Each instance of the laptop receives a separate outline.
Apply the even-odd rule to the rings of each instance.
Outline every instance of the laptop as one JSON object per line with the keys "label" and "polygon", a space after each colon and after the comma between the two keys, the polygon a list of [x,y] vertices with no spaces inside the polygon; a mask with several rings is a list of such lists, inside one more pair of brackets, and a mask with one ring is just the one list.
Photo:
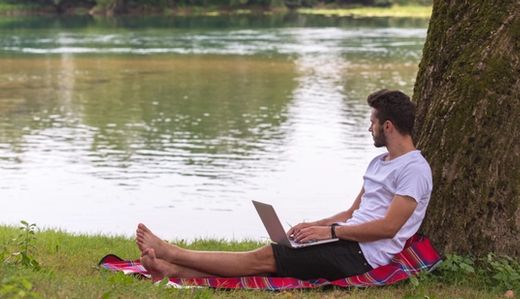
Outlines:
{"label": "laptop", "polygon": [[322,244],[327,243],[334,242],[339,240],[338,238],[308,242],[303,243],[299,243],[289,238],[286,233],[272,205],[267,204],[256,201],[252,201],[268,233],[271,240],[281,245],[293,248],[299,248]]}

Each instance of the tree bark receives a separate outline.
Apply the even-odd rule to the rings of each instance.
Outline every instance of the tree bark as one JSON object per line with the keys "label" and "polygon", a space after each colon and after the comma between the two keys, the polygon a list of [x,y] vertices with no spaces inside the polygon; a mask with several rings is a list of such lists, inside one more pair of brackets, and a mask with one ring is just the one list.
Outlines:
{"label": "tree bark", "polygon": [[415,141],[431,164],[434,182],[434,189],[423,229],[440,249],[446,252],[469,253],[481,255],[491,252],[519,257],[520,251],[520,0],[459,1],[451,0],[435,0],[422,59],[414,90],[414,100],[417,104]]}

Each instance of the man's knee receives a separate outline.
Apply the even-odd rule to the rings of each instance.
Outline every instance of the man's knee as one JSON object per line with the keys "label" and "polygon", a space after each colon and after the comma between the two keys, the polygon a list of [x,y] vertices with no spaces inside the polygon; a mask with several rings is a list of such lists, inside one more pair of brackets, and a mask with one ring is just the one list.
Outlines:
{"label": "man's knee", "polygon": [[251,252],[256,263],[257,270],[258,270],[264,273],[272,273],[276,272],[276,264],[273,251],[273,250],[270,244],[265,246]]}

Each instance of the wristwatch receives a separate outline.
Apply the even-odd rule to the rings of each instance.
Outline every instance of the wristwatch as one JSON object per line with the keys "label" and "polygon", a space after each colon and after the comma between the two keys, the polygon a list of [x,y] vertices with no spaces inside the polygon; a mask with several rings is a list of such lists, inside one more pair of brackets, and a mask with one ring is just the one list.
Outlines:
{"label": "wristwatch", "polygon": [[338,223],[334,223],[332,224],[331,225],[331,239],[333,239],[337,238],[336,234],[335,227],[339,225]]}

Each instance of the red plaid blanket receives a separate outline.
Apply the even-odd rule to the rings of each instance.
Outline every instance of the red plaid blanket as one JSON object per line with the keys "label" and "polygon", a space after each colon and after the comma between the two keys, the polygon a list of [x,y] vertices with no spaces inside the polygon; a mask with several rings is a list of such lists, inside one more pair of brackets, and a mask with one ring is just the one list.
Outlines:
{"label": "red plaid blanket", "polygon": [[[441,262],[440,256],[425,236],[416,235],[408,240],[403,251],[396,255],[388,265],[381,266],[364,274],[331,281],[323,279],[301,280],[289,277],[277,277],[255,276],[228,278],[213,277],[207,278],[169,278],[169,284],[178,287],[195,287],[197,286],[230,289],[259,289],[278,290],[291,289],[314,288],[331,285],[341,287],[359,287],[378,286],[394,284],[422,271],[430,271]],[[111,271],[120,271],[126,274],[134,274],[149,277],[148,273],[138,260],[133,261],[123,260],[114,255],[110,254],[101,259],[99,263],[100,266]]]}

